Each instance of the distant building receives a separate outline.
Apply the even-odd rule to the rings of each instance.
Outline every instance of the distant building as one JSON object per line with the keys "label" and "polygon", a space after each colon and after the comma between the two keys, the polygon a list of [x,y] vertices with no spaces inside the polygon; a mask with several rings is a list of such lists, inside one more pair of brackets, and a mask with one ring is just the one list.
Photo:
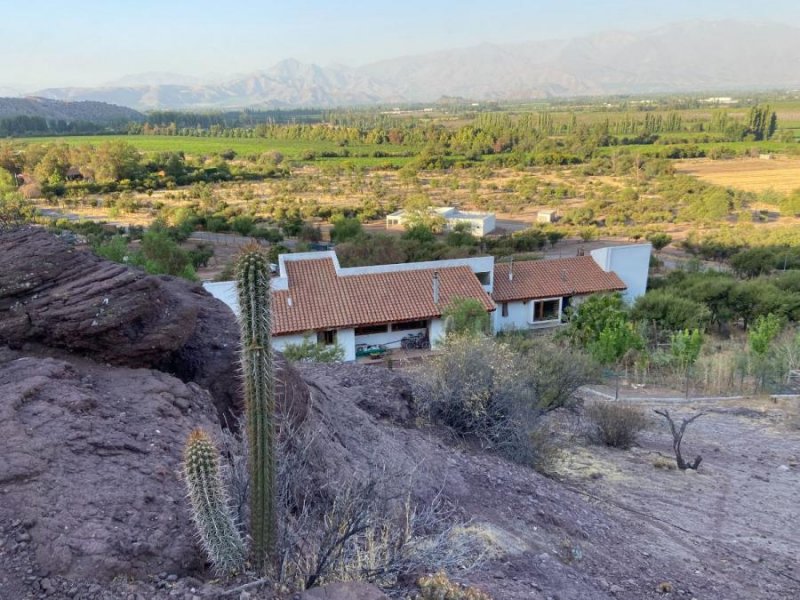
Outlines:
{"label": "distant building", "polygon": [[700,101],[707,103],[725,105],[735,104],[739,101],[731,97],[708,97]]}
{"label": "distant building", "polygon": [[[456,208],[450,207],[430,208],[431,215],[439,216],[443,218],[445,222],[445,230],[452,230],[455,225],[459,223],[466,223],[470,225],[473,235],[481,237],[490,233],[496,228],[496,221],[494,213],[484,213],[460,211]],[[393,227],[404,226],[407,220],[407,211],[401,209],[386,216],[386,226],[390,228]]]}
{"label": "distant building", "polygon": [[557,211],[550,209],[546,209],[544,210],[539,210],[537,213],[537,223],[554,223],[557,219]]}

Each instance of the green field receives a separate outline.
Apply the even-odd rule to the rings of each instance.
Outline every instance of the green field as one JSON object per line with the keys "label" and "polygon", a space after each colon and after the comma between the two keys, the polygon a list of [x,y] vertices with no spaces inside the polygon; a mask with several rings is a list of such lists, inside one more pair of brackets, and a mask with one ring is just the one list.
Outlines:
{"label": "green field", "polygon": [[597,151],[602,155],[610,155],[616,152],[623,152],[638,153],[644,156],[657,155],[676,146],[690,146],[699,148],[707,152],[713,149],[722,147],[733,150],[740,154],[756,147],[760,152],[767,152],[797,154],[800,150],[800,146],[794,142],[769,141],[716,142],[679,144],[672,145],[664,144],[621,145],[601,148]]}
{"label": "green field", "polygon": [[[271,151],[278,151],[291,160],[301,160],[304,153],[311,151],[317,154],[317,158],[322,161],[351,161],[358,165],[371,166],[390,163],[402,166],[412,158],[399,155],[416,152],[420,149],[412,146],[395,146],[379,144],[352,144],[343,147],[332,141],[312,140],[278,140],[261,138],[211,137],[145,135],[108,135],[106,136],[64,136],[23,138],[13,139],[14,143],[25,145],[64,143],[73,146],[90,145],[97,146],[110,141],[124,141],[133,145],[140,151],[146,153],[182,151],[190,155],[214,154],[233,149],[240,156],[254,155]],[[348,157],[341,156],[325,158],[319,157],[319,153],[332,152],[341,154],[345,149],[352,155]],[[384,157],[375,157],[374,152],[381,152],[392,156]]]}

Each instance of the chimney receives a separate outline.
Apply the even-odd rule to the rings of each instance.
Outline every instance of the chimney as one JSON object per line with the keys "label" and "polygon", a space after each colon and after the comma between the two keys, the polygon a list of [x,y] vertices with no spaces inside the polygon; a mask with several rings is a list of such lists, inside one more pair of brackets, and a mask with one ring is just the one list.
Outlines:
{"label": "chimney", "polygon": [[513,282],[513,255],[510,259],[510,263],[508,277],[509,282]]}
{"label": "chimney", "polygon": [[433,296],[433,300],[434,304],[438,306],[440,297],[440,284],[439,275],[438,271],[434,271],[432,283]]}

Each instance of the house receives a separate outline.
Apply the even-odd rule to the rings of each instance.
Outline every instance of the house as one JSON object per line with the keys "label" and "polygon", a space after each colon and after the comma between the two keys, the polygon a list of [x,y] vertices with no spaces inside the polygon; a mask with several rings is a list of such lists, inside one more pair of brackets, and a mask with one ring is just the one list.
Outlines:
{"label": "house", "polygon": [[649,267],[651,244],[605,247],[591,252],[589,256],[582,256],[545,260],[502,263],[495,264],[493,298],[497,306],[494,323],[494,331],[547,328],[559,325],[564,321],[566,309],[576,307],[591,294],[607,292],[621,292],[628,303],[645,292]]}
{"label": "house", "polygon": [[537,211],[537,223],[554,223],[557,219],[557,211],[550,209],[545,209]]}
{"label": "house", "polygon": [[[587,256],[496,264],[492,256],[426,262],[342,268],[334,251],[287,254],[279,256],[278,276],[271,280],[273,308],[272,334],[274,347],[280,350],[291,344],[300,344],[307,335],[321,344],[341,346],[346,361],[355,361],[360,348],[375,345],[396,348],[405,347],[409,340],[424,341],[434,347],[442,340],[444,333],[443,311],[457,298],[475,298],[492,316],[493,331],[548,328],[562,324],[566,308],[576,306],[591,293],[620,291],[628,302],[645,292],[651,244],[599,248]],[[234,282],[207,282],[203,286],[239,314]]]}
{"label": "house", "polygon": [[66,182],[67,181],[73,182],[78,181],[83,181],[84,177],[79,168],[72,166],[67,171],[65,175]]}
{"label": "house", "polygon": [[[493,258],[487,257],[364,267],[341,268],[334,251],[288,254],[279,256],[279,276],[272,280],[273,321],[272,330],[274,347],[279,350],[290,344],[300,344],[310,333],[317,342],[342,347],[346,362],[355,360],[358,346],[381,345],[391,348],[400,348],[406,340],[425,340],[434,347],[442,338],[444,333],[443,311],[457,298],[475,298],[490,312],[495,309],[491,297]],[[203,284],[207,290],[230,306],[238,315],[238,305],[233,281]]]}
{"label": "house", "polygon": [[[481,237],[490,233],[496,228],[496,222],[495,215],[491,213],[465,212],[453,207],[430,208],[431,215],[441,217],[444,221],[446,231],[452,230],[457,223],[466,223],[470,225],[473,235]],[[404,226],[408,217],[407,211],[403,210],[398,210],[386,216],[386,224],[387,228]]]}

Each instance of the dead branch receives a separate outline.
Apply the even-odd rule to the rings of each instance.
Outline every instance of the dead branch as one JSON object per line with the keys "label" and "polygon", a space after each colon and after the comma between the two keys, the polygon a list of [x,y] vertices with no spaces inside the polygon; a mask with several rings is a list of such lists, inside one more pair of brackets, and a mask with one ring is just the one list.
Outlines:
{"label": "dead branch", "polygon": [[693,462],[686,462],[683,458],[681,452],[681,445],[684,434],[688,425],[706,413],[702,411],[690,417],[684,417],[679,427],[672,418],[667,409],[657,409],[653,411],[667,420],[673,437],[673,449],[675,453],[677,465],[679,469],[684,470],[689,469],[696,470],[702,461],[702,457],[698,455]]}

